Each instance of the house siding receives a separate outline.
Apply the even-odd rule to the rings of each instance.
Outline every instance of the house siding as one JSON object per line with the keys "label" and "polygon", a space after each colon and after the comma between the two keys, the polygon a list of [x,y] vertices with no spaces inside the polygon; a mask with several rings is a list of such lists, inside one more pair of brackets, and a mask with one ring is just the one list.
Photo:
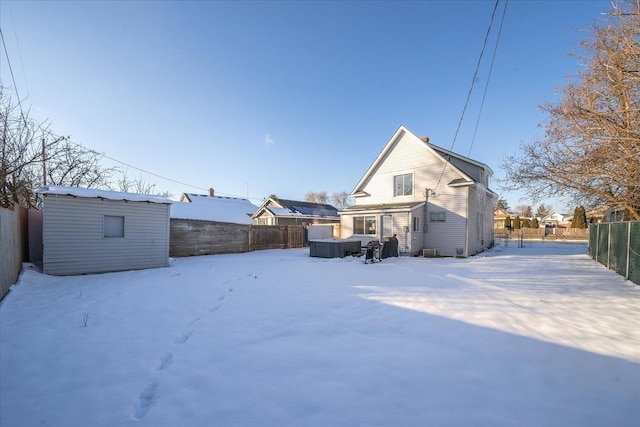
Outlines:
{"label": "house siding", "polygon": [[[43,272],[47,274],[64,275],[117,271],[168,266],[169,240],[169,204],[119,201],[56,195],[44,195],[43,200]],[[103,238],[103,223],[105,215],[124,216],[124,238]]]}
{"label": "house siding", "polygon": [[[467,201],[468,187],[449,187],[445,185],[440,187],[435,197],[430,197],[427,215],[428,232],[426,236],[424,247],[436,249],[438,255],[445,256],[455,256],[457,248],[462,248],[466,255],[466,234],[463,232],[468,228],[467,215]],[[445,222],[434,222],[430,221],[430,216],[432,212],[445,212]]]}

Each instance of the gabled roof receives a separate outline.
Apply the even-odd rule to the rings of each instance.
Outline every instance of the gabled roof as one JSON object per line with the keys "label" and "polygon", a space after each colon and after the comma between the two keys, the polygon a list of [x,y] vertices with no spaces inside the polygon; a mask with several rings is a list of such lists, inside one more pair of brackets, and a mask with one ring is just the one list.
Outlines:
{"label": "gabled roof", "polygon": [[261,215],[265,209],[275,216],[293,216],[316,217],[333,217],[338,218],[338,209],[331,205],[319,203],[282,199],[270,197],[256,211],[253,216],[253,219]]}
{"label": "gabled roof", "polygon": [[38,194],[47,195],[56,195],[69,196],[81,198],[96,198],[108,200],[121,201],[143,202],[165,204],[174,203],[167,198],[160,196],[112,191],[95,189],[91,189],[53,185],[40,187],[37,191]]}
{"label": "gabled roof", "polygon": [[209,221],[224,222],[242,224],[252,224],[251,215],[259,208],[246,199],[230,197],[225,197],[204,195],[188,193],[183,193],[180,199],[186,202],[177,202],[172,205],[170,216],[174,218]]}
{"label": "gabled roof", "polygon": [[494,173],[487,165],[482,163],[436,146],[427,141],[423,141],[405,127],[401,125],[391,138],[355,187],[351,193],[352,196],[365,195],[364,188],[370,179],[389,154],[403,137],[408,134],[418,142],[423,144],[437,158],[441,160],[443,164],[448,164],[449,167],[459,175],[459,178],[452,181],[448,184],[453,186],[468,185],[476,182],[471,176],[451,162],[451,158],[457,159],[458,163],[468,164],[482,168],[490,174]]}

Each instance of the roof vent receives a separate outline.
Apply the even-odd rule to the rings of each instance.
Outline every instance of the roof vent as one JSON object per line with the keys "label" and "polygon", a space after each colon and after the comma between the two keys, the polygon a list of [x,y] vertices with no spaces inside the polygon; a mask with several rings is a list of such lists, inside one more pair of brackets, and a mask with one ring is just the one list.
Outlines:
{"label": "roof vent", "polygon": [[429,137],[424,137],[420,138],[423,142],[428,143],[429,143]]}

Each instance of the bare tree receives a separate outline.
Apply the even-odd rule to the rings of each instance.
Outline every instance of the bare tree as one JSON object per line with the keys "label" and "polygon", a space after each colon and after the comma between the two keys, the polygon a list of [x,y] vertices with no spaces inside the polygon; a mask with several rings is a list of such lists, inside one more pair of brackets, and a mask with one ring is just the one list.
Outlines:
{"label": "bare tree", "polygon": [[16,203],[26,207],[35,207],[35,191],[41,184],[80,186],[88,188],[105,188],[115,168],[102,168],[98,162],[102,156],[94,151],[73,143],[68,137],[58,136],[51,131],[47,122],[39,123],[29,117],[29,111],[23,111],[19,103],[14,104],[6,89],[0,86],[0,204],[5,207],[10,206]]}
{"label": "bare tree", "polygon": [[565,196],[588,209],[607,205],[624,207],[627,218],[640,219],[640,120],[640,0],[623,0],[614,2],[603,21],[595,24],[589,37],[581,42],[582,49],[576,55],[585,68],[562,88],[563,99],[556,103],[547,103],[539,107],[549,115],[548,122],[544,125],[545,137],[541,140],[521,144],[521,155],[506,156],[501,163],[507,174],[501,186],[508,190],[525,189],[535,201],[546,196]]}
{"label": "bare tree", "polygon": [[331,197],[331,199],[333,206],[340,210],[345,208],[351,205],[349,193],[346,191],[343,191],[339,192],[334,192]]}
{"label": "bare tree", "polygon": [[327,193],[324,191],[319,192],[309,191],[305,196],[305,201],[311,202],[318,203],[326,204],[328,199]]}
{"label": "bare tree", "polygon": [[514,212],[523,217],[530,217],[533,215],[532,212],[532,207],[529,205],[518,205],[514,210]]}
{"label": "bare tree", "polygon": [[126,192],[140,194],[147,194],[161,196],[169,198],[173,196],[169,191],[159,192],[155,190],[156,184],[153,184],[146,180],[142,176],[132,179],[127,176],[127,171],[122,171],[120,176],[116,181],[117,186],[116,191]]}

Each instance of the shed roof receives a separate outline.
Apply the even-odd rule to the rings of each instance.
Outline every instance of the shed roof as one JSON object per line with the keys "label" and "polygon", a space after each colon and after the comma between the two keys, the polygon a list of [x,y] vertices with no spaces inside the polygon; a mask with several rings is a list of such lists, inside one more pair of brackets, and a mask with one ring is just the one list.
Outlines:
{"label": "shed roof", "polygon": [[109,200],[122,201],[143,202],[163,204],[170,204],[174,203],[170,199],[160,196],[122,192],[95,189],[91,189],[53,185],[40,187],[37,191],[38,194],[47,195],[54,195],[69,196],[83,198],[97,198]]}

